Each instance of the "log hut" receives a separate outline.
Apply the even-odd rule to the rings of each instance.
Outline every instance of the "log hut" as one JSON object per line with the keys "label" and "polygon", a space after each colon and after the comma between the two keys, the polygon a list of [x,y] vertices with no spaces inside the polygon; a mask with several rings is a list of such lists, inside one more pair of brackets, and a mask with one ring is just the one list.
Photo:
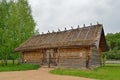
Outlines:
{"label": "log hut", "polygon": [[81,28],[78,26],[78,28],[74,29],[73,28],[68,30],[67,31],[66,27],[64,31],[60,31],[60,29],[58,29],[58,32],[54,32],[54,31],[50,33],[51,32],[45,33],[47,34],[43,34],[35,35],[33,36],[18,47],[14,50],[22,53],[22,60],[24,64],[24,62],[31,63],[36,63],[42,65],[47,65],[49,68],[51,65],[61,68],[91,68],[96,67],[101,65],[101,58],[102,52],[104,52],[108,50],[108,47],[106,43],[103,26],[102,24],[97,24],[95,25],[85,26]]}

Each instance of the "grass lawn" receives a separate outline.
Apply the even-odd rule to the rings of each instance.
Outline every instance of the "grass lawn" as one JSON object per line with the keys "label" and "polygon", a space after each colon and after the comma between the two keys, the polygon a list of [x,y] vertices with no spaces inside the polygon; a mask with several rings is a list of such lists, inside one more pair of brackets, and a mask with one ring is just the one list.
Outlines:
{"label": "grass lawn", "polygon": [[40,66],[39,65],[31,64],[19,64],[21,65],[15,64],[10,64],[6,65],[3,65],[5,66],[0,65],[0,72],[9,71],[17,71],[30,70],[34,70],[39,68]]}
{"label": "grass lawn", "polygon": [[99,80],[120,80],[120,64],[111,64],[107,65],[103,67],[99,67],[93,70],[82,70],[68,69],[55,69],[51,71],[50,72],[50,73],[62,75],[78,76],[82,77],[91,78]]}

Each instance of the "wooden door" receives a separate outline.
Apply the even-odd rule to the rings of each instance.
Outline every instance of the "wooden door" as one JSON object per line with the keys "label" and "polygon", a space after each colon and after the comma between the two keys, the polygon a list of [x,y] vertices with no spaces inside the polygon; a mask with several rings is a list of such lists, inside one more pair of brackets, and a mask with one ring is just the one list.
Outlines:
{"label": "wooden door", "polygon": [[44,65],[48,65],[50,68],[50,64],[51,65],[55,66],[56,64],[56,55],[55,57],[56,54],[54,49],[46,49],[48,50],[44,50],[43,53],[43,57],[42,64]]}

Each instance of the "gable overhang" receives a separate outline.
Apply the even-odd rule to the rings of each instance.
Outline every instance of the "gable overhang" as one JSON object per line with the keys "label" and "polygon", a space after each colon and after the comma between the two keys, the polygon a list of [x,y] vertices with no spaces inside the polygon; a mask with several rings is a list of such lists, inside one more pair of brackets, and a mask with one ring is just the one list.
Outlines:
{"label": "gable overhang", "polygon": [[101,27],[101,29],[99,33],[98,34],[97,40],[95,44],[98,50],[99,48],[103,51],[101,52],[105,52],[109,50],[108,46],[106,42],[104,31],[103,27]]}

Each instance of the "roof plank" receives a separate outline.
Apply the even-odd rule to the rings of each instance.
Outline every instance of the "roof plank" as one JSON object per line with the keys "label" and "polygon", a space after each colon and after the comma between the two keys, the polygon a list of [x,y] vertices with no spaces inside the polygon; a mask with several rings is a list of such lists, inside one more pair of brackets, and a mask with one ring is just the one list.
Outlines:
{"label": "roof plank", "polygon": [[57,48],[61,47],[78,46],[87,46],[98,45],[100,40],[98,40],[100,37],[101,31],[103,28],[102,24],[97,25],[99,24],[95,25],[94,25],[81,28],[73,29],[62,31],[50,33],[44,34],[36,35],[32,37],[25,42],[15,49],[15,51],[23,51],[36,49],[47,48],[54,48],[58,47]]}

